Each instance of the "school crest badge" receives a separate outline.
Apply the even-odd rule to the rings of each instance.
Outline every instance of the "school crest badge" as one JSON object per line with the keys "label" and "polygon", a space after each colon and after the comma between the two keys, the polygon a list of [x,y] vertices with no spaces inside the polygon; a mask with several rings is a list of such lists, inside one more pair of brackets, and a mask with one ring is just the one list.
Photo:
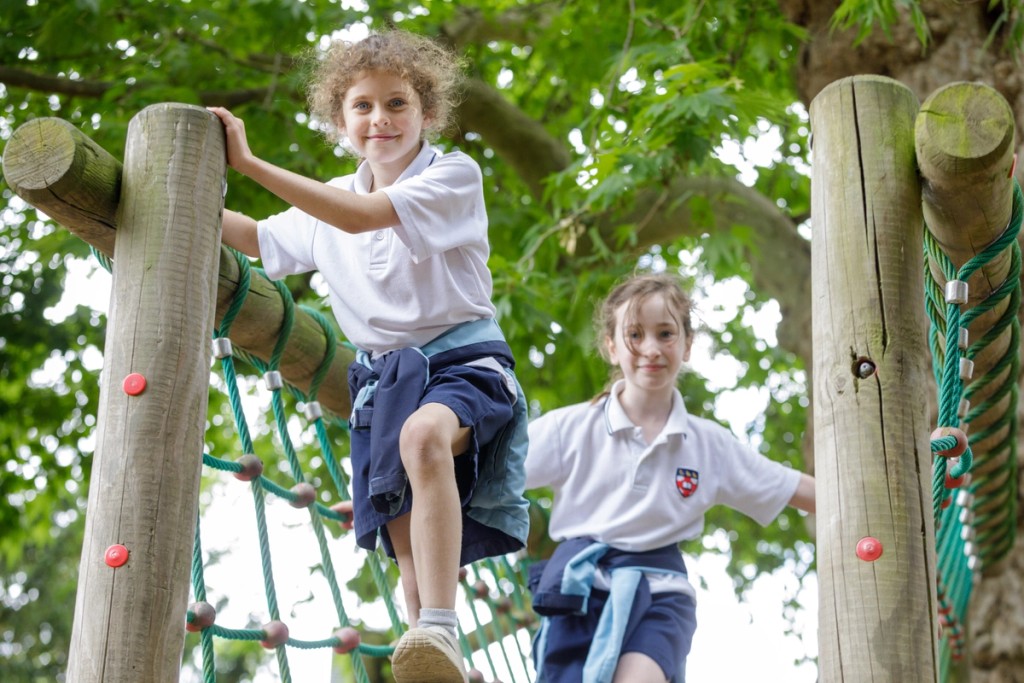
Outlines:
{"label": "school crest badge", "polygon": [[683,468],[678,468],[676,472],[676,486],[683,498],[687,498],[693,495],[697,491],[698,485],[699,475],[696,470]]}

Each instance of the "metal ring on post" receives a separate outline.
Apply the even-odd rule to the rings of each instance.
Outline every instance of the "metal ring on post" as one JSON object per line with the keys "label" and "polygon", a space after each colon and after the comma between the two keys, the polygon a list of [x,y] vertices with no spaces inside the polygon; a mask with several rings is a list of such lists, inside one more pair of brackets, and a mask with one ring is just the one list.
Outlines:
{"label": "metal ring on post", "polygon": [[967,328],[961,327],[958,331],[958,348],[963,351],[967,350],[969,346],[969,333]]}
{"label": "metal ring on post", "polygon": [[968,285],[966,281],[958,280],[948,280],[945,285],[945,300],[947,304],[956,304],[958,305],[967,303],[968,299]]}
{"label": "metal ring on post", "polygon": [[226,337],[220,337],[212,339],[212,346],[213,356],[218,359],[221,359],[231,357],[233,353],[232,344],[230,339]]}
{"label": "metal ring on post", "polygon": [[958,411],[957,415],[962,419],[966,416],[969,411],[971,405],[969,400],[963,397],[960,402],[958,407]]}
{"label": "metal ring on post", "polygon": [[284,386],[281,374],[279,371],[273,370],[271,371],[267,371],[264,375],[264,379],[267,390],[273,391],[280,390]]}
{"label": "metal ring on post", "polygon": [[318,401],[312,401],[304,404],[302,409],[306,419],[310,422],[314,422],[322,418],[323,414],[321,406]]}
{"label": "metal ring on post", "polygon": [[961,357],[959,360],[959,375],[961,380],[969,380],[973,378],[974,362],[970,359]]}

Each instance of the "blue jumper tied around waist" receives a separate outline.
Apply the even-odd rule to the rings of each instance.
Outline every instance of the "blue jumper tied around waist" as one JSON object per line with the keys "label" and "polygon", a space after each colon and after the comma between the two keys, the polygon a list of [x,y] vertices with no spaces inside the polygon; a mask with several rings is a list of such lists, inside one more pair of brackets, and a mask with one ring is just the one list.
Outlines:
{"label": "blue jumper tied around waist", "polygon": [[394,557],[384,524],[412,510],[412,496],[399,451],[399,436],[406,419],[418,409],[431,379],[444,371],[502,373],[504,380],[501,391],[509,392],[502,400],[514,402],[511,420],[498,426],[496,435],[485,443],[475,444],[478,457],[466,455],[455,458],[456,477],[463,510],[463,539],[462,564],[523,548],[528,530],[528,503],[522,495],[525,484],[524,466],[527,444],[525,398],[513,372],[514,360],[497,323],[489,318],[459,325],[420,348],[402,348],[374,358],[360,349],[349,369],[350,392],[354,399],[350,423],[352,447],[354,523],[358,546],[373,550],[379,530],[386,553]]}
{"label": "blue jumper tied around waist", "polygon": [[[572,614],[582,615],[587,613],[596,574],[599,568],[610,576],[610,587],[583,669],[583,680],[587,683],[610,683],[613,678],[623,644],[639,624],[653,599],[645,573],[687,576],[683,558],[675,545],[644,552],[622,551],[589,538],[574,538],[561,542],[551,557],[530,567],[529,588],[533,596],[533,609],[544,618],[534,642],[538,683],[549,683],[544,674],[542,653],[546,650],[547,629],[550,625],[549,617]],[[672,679],[683,681],[683,671]]]}

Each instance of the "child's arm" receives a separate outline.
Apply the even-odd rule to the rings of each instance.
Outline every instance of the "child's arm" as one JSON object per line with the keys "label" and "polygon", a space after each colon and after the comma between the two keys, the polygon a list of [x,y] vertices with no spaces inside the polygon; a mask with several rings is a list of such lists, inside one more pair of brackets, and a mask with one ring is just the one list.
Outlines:
{"label": "child's arm", "polygon": [[210,111],[220,118],[225,128],[228,164],[237,171],[249,177],[285,201],[317,219],[349,233],[366,232],[397,225],[400,221],[386,193],[378,192],[362,195],[328,185],[281,168],[255,156],[248,146],[243,121],[222,107],[211,107]]}
{"label": "child's arm", "polygon": [[223,213],[222,230],[222,242],[251,257],[260,258],[260,253],[256,221],[242,214],[225,209]]}
{"label": "child's arm", "polygon": [[789,505],[813,514],[815,511],[815,479],[807,473],[802,474],[796,490],[788,503]]}

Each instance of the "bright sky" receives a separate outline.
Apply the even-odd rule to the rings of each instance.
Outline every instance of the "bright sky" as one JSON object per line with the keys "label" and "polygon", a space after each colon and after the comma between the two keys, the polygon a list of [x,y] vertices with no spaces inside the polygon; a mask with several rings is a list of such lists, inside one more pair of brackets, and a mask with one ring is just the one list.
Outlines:
{"label": "bright sky", "polygon": [[[689,683],[750,680],[784,680],[794,683],[817,681],[816,665],[796,661],[817,655],[817,588],[813,576],[799,597],[805,607],[797,616],[795,627],[804,636],[787,635],[788,624],[781,614],[784,601],[794,596],[799,587],[791,571],[783,570],[757,581],[744,604],[738,602],[726,573],[724,557],[709,553],[698,558],[686,557],[692,581],[698,590],[698,627],[687,667]],[[250,488],[227,476],[215,490],[214,500],[202,522],[204,552],[226,552],[220,563],[204,570],[210,601],[230,597],[229,608],[218,616],[218,623],[230,628],[243,628],[250,612],[260,620],[268,619]],[[338,622],[325,580],[310,576],[308,568],[319,562],[319,551],[305,511],[297,511],[269,496],[267,505],[278,605],[295,638],[315,640],[327,637]],[[110,275],[99,269],[90,277],[84,276],[93,266],[85,262],[71,267],[63,300],[48,316],[56,321],[64,317],[71,306],[82,304],[105,313],[109,303]],[[288,658],[293,680],[329,683],[332,653],[325,650],[288,650]],[[764,406],[765,396],[727,391],[718,408],[738,433]],[[332,559],[343,585],[362,564],[362,556],[350,539],[344,539],[332,549]],[[345,597],[349,617],[375,628],[387,628],[388,620],[380,606],[356,606],[354,596]],[[698,339],[690,365],[703,373],[723,376],[723,384],[728,386],[729,363],[717,368]],[[742,288],[736,283],[721,283],[714,291],[716,303],[742,300]],[[264,667],[255,673],[255,683],[279,681],[276,662],[271,656]],[[767,309],[762,320],[751,321],[770,337],[777,312]],[[464,629],[472,625],[472,616],[466,612],[460,616]],[[506,683],[524,679],[499,672]],[[200,683],[189,679],[183,676],[182,683]]]}

